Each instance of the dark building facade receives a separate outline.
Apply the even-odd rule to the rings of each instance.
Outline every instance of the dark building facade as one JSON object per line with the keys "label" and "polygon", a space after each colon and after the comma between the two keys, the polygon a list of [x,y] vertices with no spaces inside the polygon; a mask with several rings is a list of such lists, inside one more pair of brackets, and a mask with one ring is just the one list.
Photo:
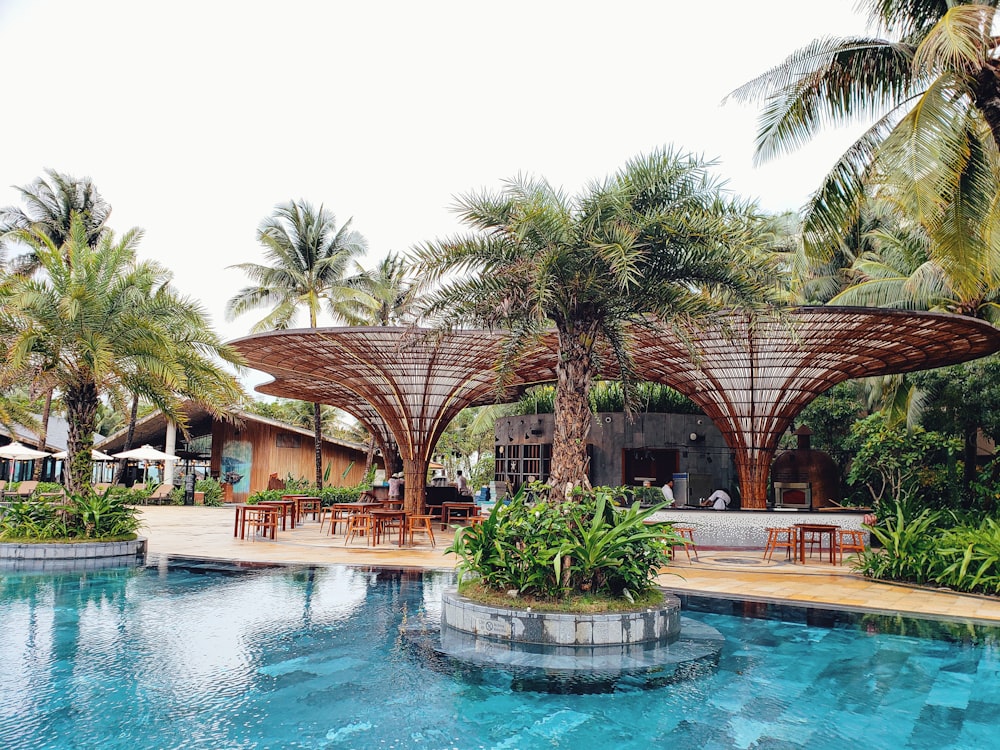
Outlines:
{"label": "dark building facade", "polygon": [[[731,453],[718,429],[703,415],[648,413],[638,414],[631,421],[621,411],[594,415],[588,449],[590,460],[589,479],[594,486],[642,486],[645,481],[657,488],[676,475],[675,494],[677,504],[697,505],[699,500],[719,488],[727,490],[734,499],[733,507],[737,507],[739,495]],[[494,450],[496,491],[501,496],[505,490],[513,491],[532,477],[544,482],[548,477],[554,427],[553,414],[533,414],[501,418],[496,421]]]}

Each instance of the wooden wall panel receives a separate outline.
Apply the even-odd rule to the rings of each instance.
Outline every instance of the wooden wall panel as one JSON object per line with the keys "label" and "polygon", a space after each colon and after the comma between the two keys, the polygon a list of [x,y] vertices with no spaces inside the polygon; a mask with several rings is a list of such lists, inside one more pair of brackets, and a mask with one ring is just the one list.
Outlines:
{"label": "wooden wall panel", "polygon": [[[312,479],[316,471],[313,437],[285,430],[270,424],[246,421],[240,429],[228,423],[216,422],[213,426],[212,453],[212,474],[221,474],[224,447],[234,441],[249,441],[252,456],[248,490],[234,492],[233,502],[245,502],[249,494],[266,489],[270,474],[276,472],[281,480],[287,477]],[[331,465],[327,486],[355,485],[363,479],[366,455],[364,451],[325,442],[323,446],[323,471]],[[341,478],[346,469],[346,477]]]}

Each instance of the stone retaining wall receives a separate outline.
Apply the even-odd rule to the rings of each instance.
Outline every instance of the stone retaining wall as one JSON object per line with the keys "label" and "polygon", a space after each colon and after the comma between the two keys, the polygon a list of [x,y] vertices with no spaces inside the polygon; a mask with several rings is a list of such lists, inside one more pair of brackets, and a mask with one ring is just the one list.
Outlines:
{"label": "stone retaining wall", "polygon": [[676,638],[680,630],[680,603],[676,596],[666,595],[662,607],[634,612],[603,614],[569,614],[491,607],[461,596],[453,590],[443,593],[441,620],[443,628],[448,627],[482,637],[500,641],[559,646],[577,646],[584,647],[659,642],[663,642]]}
{"label": "stone retaining wall", "polygon": [[132,561],[144,559],[147,549],[147,539],[139,536],[136,540],[115,542],[51,543],[0,543],[0,567],[8,568],[49,570],[53,569],[68,570],[100,568],[127,564]]}

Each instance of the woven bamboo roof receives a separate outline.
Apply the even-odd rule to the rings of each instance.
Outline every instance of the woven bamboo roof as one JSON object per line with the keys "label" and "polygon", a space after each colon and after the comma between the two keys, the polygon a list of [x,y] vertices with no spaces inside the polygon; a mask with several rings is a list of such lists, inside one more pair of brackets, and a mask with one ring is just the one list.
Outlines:
{"label": "woven bamboo roof", "polygon": [[[762,505],[770,459],[779,438],[799,411],[818,394],[847,379],[929,369],[974,359],[1000,350],[1000,332],[990,324],[966,317],[935,313],[847,307],[786,308],[780,317],[761,317],[751,325],[745,316],[728,316],[721,325],[683,331],[655,321],[630,328],[637,378],[667,384],[693,399],[717,425],[735,455],[745,500]],[[268,372],[276,379],[257,390],[274,395],[333,404],[349,412],[374,431],[393,435],[404,460],[426,461],[441,434],[457,413],[467,406],[512,398],[527,385],[555,379],[555,336],[548,337],[520,358],[516,375],[499,390],[494,369],[503,348],[504,333],[476,330],[441,333],[394,327],[351,327],[270,332],[233,341],[252,367]],[[603,377],[616,377],[612,364],[600,373]]]}

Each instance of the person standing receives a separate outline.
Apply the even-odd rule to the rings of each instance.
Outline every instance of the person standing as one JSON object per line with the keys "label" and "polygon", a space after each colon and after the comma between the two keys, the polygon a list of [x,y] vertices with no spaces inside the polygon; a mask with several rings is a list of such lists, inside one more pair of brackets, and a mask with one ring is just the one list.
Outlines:
{"label": "person standing", "polygon": [[471,492],[466,478],[463,474],[462,470],[458,470],[456,473],[456,486],[458,491],[458,495],[464,497],[471,497]]}
{"label": "person standing", "polygon": [[401,492],[402,486],[401,473],[395,473],[388,479],[388,499],[390,503],[397,503],[401,502]]}
{"label": "person standing", "polygon": [[671,478],[665,483],[661,489],[666,503],[670,506],[674,506],[674,497],[673,490],[674,480]]}

